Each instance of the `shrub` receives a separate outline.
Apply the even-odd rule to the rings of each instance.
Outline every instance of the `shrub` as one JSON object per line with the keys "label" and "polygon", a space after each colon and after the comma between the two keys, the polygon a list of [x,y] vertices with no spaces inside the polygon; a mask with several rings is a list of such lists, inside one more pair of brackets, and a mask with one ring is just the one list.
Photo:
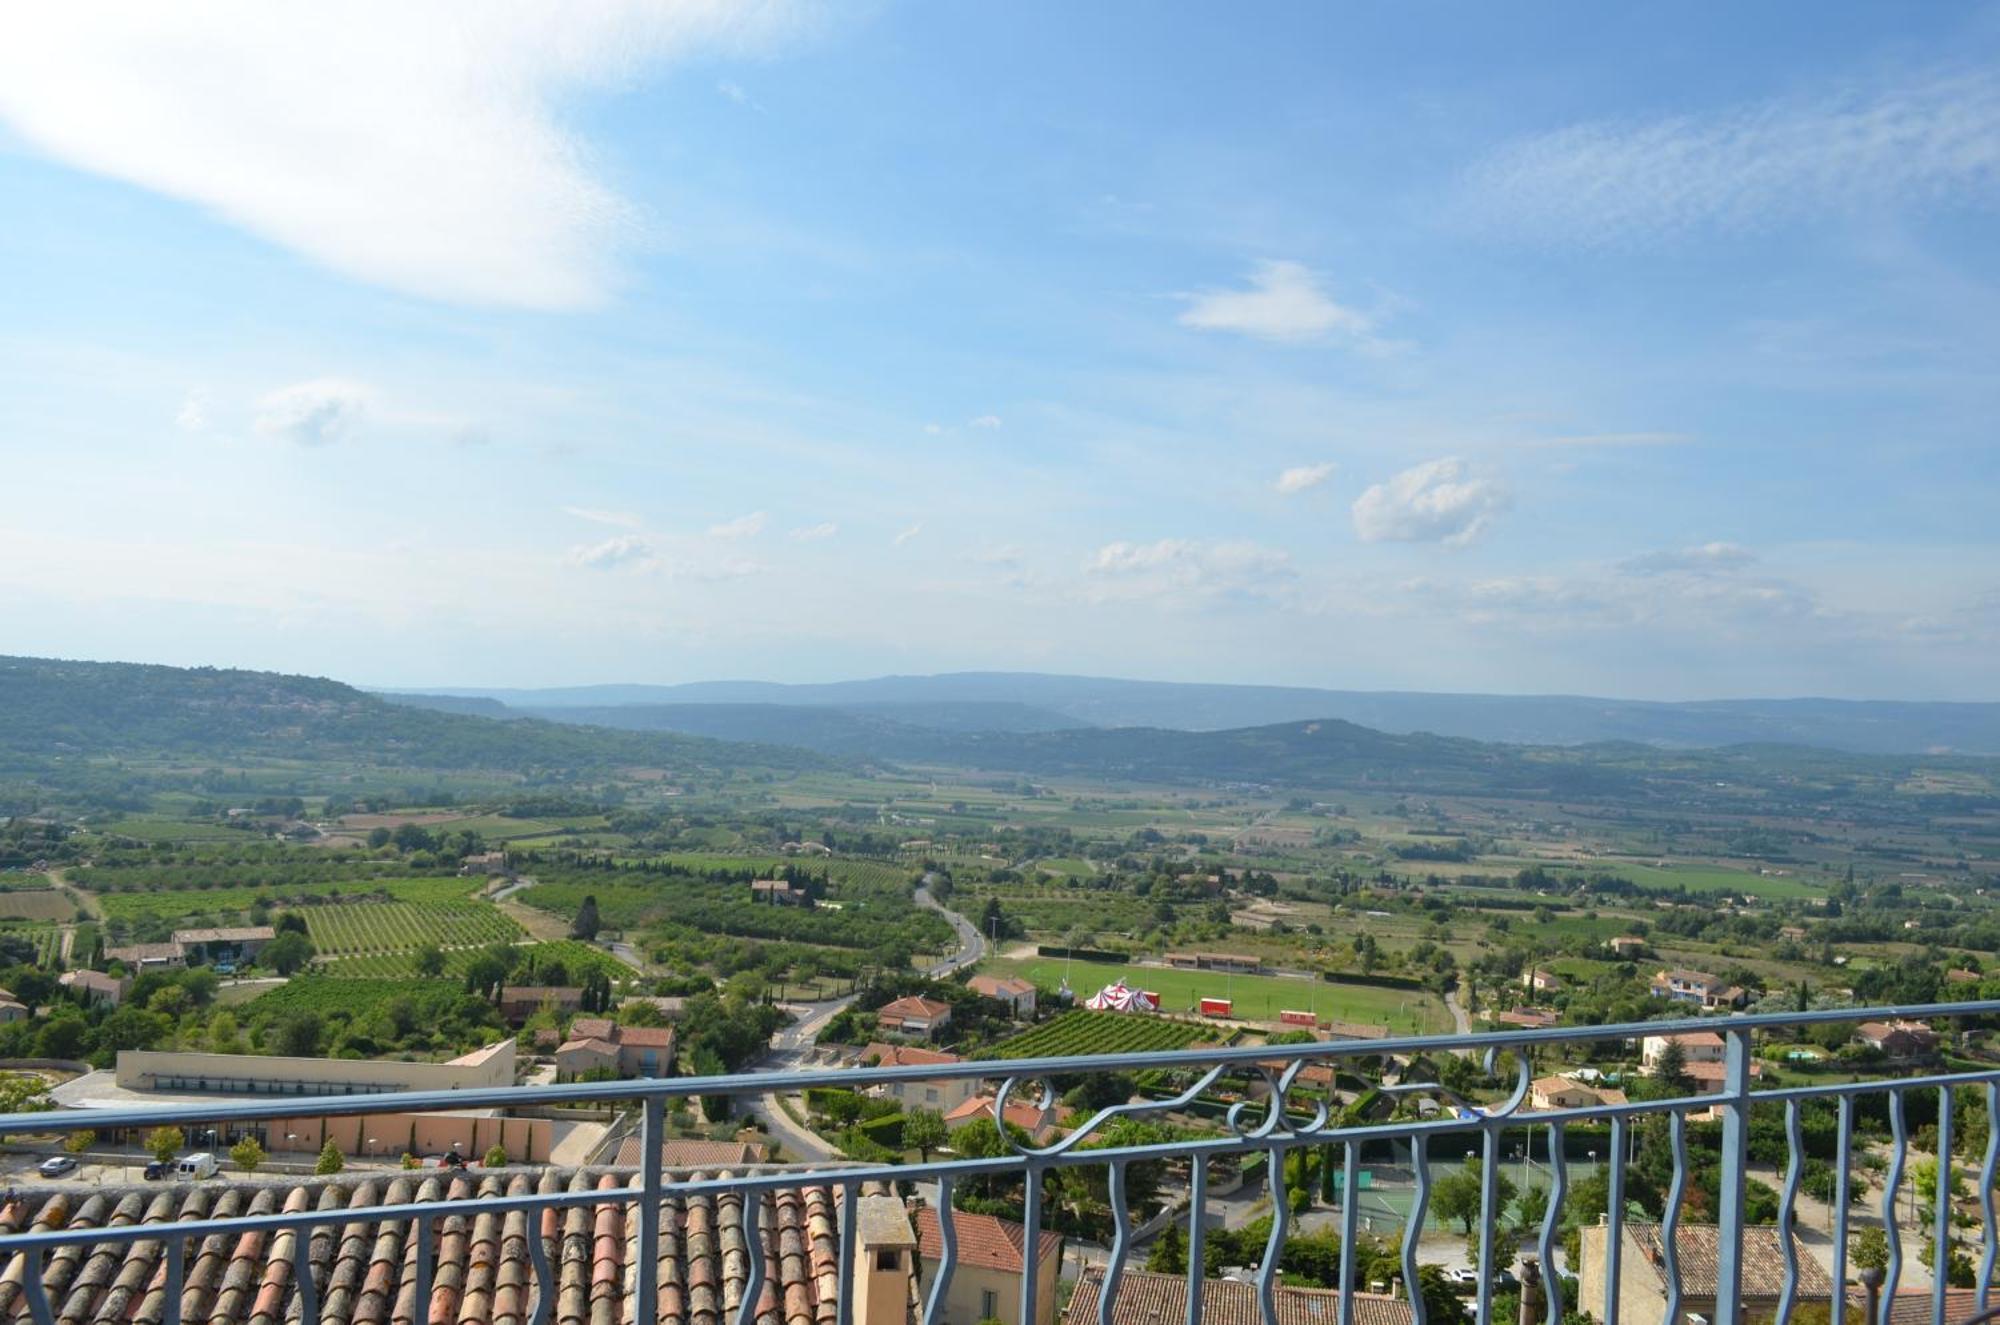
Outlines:
{"label": "shrub", "polygon": [[329,1138],[320,1151],[314,1169],[315,1174],[326,1175],[341,1173],[345,1166],[344,1155],[333,1140]]}

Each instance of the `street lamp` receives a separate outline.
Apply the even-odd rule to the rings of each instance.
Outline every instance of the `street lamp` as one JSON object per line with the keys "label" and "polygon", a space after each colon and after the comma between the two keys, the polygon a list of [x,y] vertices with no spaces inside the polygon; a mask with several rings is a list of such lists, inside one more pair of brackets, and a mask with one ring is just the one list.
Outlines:
{"label": "street lamp", "polygon": [[377,1139],[373,1137],[366,1138],[367,1153],[371,1155],[375,1154],[375,1148],[378,1144]]}

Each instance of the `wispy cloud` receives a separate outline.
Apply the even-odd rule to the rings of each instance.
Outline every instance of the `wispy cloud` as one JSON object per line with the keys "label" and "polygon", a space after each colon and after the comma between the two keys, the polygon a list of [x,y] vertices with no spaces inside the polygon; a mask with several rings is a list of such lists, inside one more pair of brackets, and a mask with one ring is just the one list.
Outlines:
{"label": "wispy cloud", "polygon": [[1271,596],[1296,576],[1288,552],[1243,540],[1217,541],[1164,538],[1148,542],[1117,541],[1103,545],[1085,562],[1085,596],[1093,600],[1120,599],[1157,600],[1171,607],[1174,599],[1204,601],[1225,597],[1254,598]]}
{"label": "wispy cloud", "polygon": [[839,525],[829,521],[807,526],[798,527],[789,531],[789,539],[800,542],[820,541],[834,537],[839,532]]}
{"label": "wispy cloud", "polygon": [[1335,473],[1338,467],[1333,461],[1290,467],[1281,472],[1273,486],[1279,494],[1292,495],[1306,491],[1322,484]]}
{"label": "wispy cloud", "polygon": [[918,536],[922,532],[924,525],[920,522],[911,525],[897,533],[892,540],[893,546],[902,546]]}
{"label": "wispy cloud", "polygon": [[762,511],[757,511],[708,527],[708,537],[720,539],[744,539],[754,537],[761,533],[767,524],[767,514]]}
{"label": "wispy cloud", "polygon": [[1821,95],[1751,102],[1708,113],[1637,122],[1586,123],[1511,142],[1474,167],[1465,180],[1470,214],[1504,231],[1554,240],[1627,241],[1708,228],[1741,229],[1874,207],[1931,208],[1944,204],[2000,202],[2000,74],[1978,71],[1934,71],[1895,83],[1845,87]]}
{"label": "wispy cloud", "polygon": [[643,522],[637,513],[607,509],[572,506],[565,506],[560,509],[565,514],[588,522],[613,526],[636,528]]}
{"label": "wispy cloud", "polygon": [[372,393],[364,384],[329,378],[298,383],[267,394],[260,402],[254,425],[264,435],[278,437],[303,446],[327,445],[345,438],[366,412]]}
{"label": "wispy cloud", "polygon": [[472,304],[566,310],[600,303],[615,281],[615,253],[635,227],[633,209],[586,169],[589,153],[553,111],[573,92],[627,85],[650,66],[707,52],[762,50],[800,25],[797,8],[783,0],[704,0],[672,5],[620,0],[574,8],[448,0],[414,6],[379,0],[284,12],[253,0],[136,7],[111,0],[75,0],[9,12],[0,44],[0,119],[36,149],[74,166],[196,204],[235,225],[349,276],[429,298]]}
{"label": "wispy cloud", "polygon": [[1311,342],[1337,335],[1357,341],[1369,337],[1374,327],[1371,318],[1335,302],[1322,288],[1319,277],[1305,265],[1294,261],[1264,261],[1251,271],[1248,289],[1206,291],[1183,296],[1188,305],[1177,319],[1181,325],[1196,329],[1231,332],[1279,342]]}
{"label": "wispy cloud", "polygon": [[754,98],[739,84],[732,80],[722,79],[717,82],[716,89],[719,94],[736,104],[761,113],[765,113],[766,108]]}
{"label": "wispy cloud", "polygon": [[1002,420],[996,415],[989,413],[974,417],[969,421],[968,426],[977,429],[999,429],[1002,425]]}
{"label": "wispy cloud", "polygon": [[1449,456],[1417,465],[1365,490],[1353,503],[1352,514],[1357,535],[1365,542],[1437,542],[1458,548],[1476,539],[1509,503],[1509,493],[1495,480],[1471,475],[1463,460]]}
{"label": "wispy cloud", "polygon": [[651,571],[659,568],[658,552],[652,541],[643,535],[629,534],[616,536],[595,544],[581,545],[570,548],[564,559],[568,565],[579,568],[603,571],[626,569],[637,571]]}
{"label": "wispy cloud", "polygon": [[1655,576],[1674,573],[1712,575],[1738,571],[1755,563],[1759,558],[1752,549],[1733,542],[1715,541],[1678,550],[1654,552],[1629,558],[1619,563],[1617,568],[1621,573],[1632,576]]}
{"label": "wispy cloud", "polygon": [[204,432],[209,425],[208,398],[206,391],[196,390],[188,393],[176,414],[175,421],[177,427],[186,432]]}

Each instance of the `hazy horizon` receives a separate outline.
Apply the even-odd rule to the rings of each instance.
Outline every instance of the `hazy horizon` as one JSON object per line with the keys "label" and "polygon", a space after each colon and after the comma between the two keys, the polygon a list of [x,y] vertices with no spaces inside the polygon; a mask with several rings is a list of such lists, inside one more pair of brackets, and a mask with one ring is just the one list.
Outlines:
{"label": "hazy horizon", "polygon": [[1385,4],[1234,11],[1033,3],[995,8],[736,0],[559,8],[372,4],[284,13],[232,0],[132,14],[96,4],[20,8],[0,17],[0,454],[12,498],[0,512],[0,650],[275,669],[410,689],[848,678],[990,669],[1346,690],[1683,700],[1768,696],[1989,702],[2000,635],[1999,411],[2000,7],[1617,10],[1572,3],[1431,13]]}

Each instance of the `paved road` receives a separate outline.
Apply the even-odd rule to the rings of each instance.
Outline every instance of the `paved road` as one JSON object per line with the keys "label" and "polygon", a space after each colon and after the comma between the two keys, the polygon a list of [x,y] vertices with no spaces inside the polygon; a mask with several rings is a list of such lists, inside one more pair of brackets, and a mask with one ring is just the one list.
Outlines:
{"label": "paved road", "polygon": [[[853,1004],[856,994],[836,999],[787,1006],[796,1019],[773,1037],[771,1050],[753,1070],[785,1071],[802,1067],[826,1021]],[[837,1158],[835,1151],[817,1135],[792,1120],[773,1093],[742,1099],[742,1106],[797,1159],[824,1160]],[[925,969],[928,975],[939,979],[974,963],[985,955],[986,944],[970,921],[939,904],[926,886],[916,889],[915,902],[944,915],[958,935],[959,945],[952,953]]]}

